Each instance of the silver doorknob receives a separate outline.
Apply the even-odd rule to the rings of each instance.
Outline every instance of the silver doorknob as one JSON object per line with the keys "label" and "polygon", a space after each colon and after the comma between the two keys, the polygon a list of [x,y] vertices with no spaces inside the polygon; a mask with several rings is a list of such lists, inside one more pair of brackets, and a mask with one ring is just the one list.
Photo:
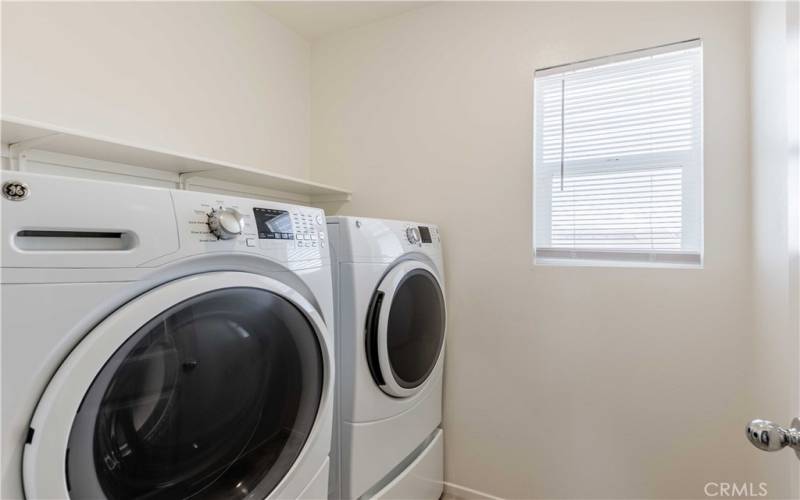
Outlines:
{"label": "silver doorknob", "polygon": [[780,450],[787,446],[793,448],[800,459],[800,419],[796,418],[792,422],[792,428],[787,428],[781,427],[771,421],[756,419],[749,423],[746,430],[748,439],[753,445],[762,450],[771,452]]}

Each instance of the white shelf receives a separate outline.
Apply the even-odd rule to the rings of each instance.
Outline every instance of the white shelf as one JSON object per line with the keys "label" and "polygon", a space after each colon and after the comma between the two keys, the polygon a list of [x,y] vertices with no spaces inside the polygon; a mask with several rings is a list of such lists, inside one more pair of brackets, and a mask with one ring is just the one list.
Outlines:
{"label": "white shelf", "polygon": [[182,185],[190,178],[199,178],[237,184],[305,196],[311,201],[349,201],[352,193],[345,189],[241,165],[139,146],[76,131],[8,116],[2,116],[1,143],[7,148],[12,167],[24,165],[25,151],[37,150],[151,169],[178,174]]}

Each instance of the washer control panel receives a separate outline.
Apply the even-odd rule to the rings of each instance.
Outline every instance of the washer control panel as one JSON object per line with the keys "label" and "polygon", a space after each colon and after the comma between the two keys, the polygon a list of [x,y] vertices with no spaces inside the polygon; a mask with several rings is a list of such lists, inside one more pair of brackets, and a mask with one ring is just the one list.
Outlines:
{"label": "washer control panel", "polygon": [[317,208],[260,200],[238,198],[188,191],[172,191],[183,249],[197,246],[197,251],[230,250],[253,252],[270,255],[281,260],[310,260],[328,257],[327,236],[324,212]]}
{"label": "washer control panel", "polygon": [[258,207],[254,207],[253,211],[259,239],[288,240],[294,239],[294,231],[291,217],[289,211],[285,210]]}
{"label": "washer control panel", "polygon": [[325,217],[320,213],[313,213],[301,211],[297,211],[291,214],[293,227],[295,228],[295,238],[297,247],[302,248],[326,248],[327,244],[326,239],[326,232]]}

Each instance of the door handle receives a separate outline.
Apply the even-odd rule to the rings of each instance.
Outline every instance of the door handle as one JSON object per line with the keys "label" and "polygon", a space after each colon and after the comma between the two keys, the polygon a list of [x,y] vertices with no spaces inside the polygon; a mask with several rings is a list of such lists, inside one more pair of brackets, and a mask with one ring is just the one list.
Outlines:
{"label": "door handle", "polygon": [[790,447],[794,449],[799,459],[800,457],[800,418],[795,418],[792,422],[792,426],[788,428],[781,427],[770,421],[757,419],[750,422],[746,429],[748,439],[753,445],[762,450],[771,452],[780,450],[785,447]]}

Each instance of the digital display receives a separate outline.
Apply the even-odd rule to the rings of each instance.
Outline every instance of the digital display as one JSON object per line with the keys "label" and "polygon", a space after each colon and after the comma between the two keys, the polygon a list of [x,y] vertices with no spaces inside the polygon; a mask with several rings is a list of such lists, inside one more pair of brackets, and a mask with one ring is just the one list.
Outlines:
{"label": "digital display", "polygon": [[421,242],[424,243],[432,243],[431,233],[429,228],[425,226],[418,226],[418,228],[421,238]]}
{"label": "digital display", "polygon": [[253,208],[259,239],[285,239],[289,240],[294,239],[291,218],[288,211],[260,208]]}

